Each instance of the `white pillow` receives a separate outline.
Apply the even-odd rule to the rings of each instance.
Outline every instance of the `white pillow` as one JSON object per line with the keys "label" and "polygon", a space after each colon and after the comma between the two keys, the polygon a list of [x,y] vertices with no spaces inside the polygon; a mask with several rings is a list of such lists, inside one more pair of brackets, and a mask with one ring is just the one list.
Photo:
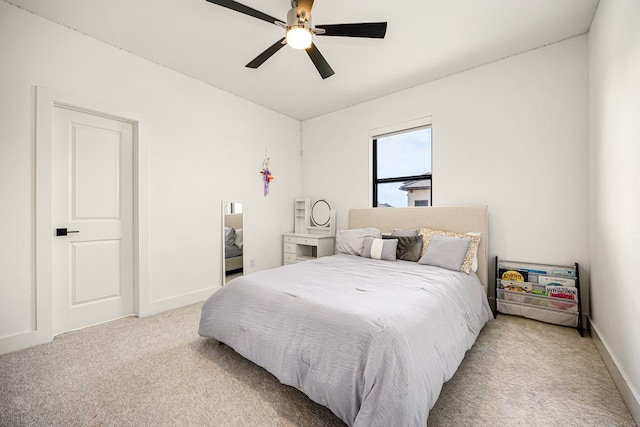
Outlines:
{"label": "white pillow", "polygon": [[364,249],[364,238],[369,237],[380,239],[381,237],[381,231],[376,228],[362,228],[360,229],[338,230],[336,234],[336,253],[343,253],[353,255],[362,256]]}
{"label": "white pillow", "polygon": [[364,240],[364,244],[363,257],[379,260],[383,260],[396,261],[396,252],[398,243],[398,239],[375,239],[371,237],[366,237]]}

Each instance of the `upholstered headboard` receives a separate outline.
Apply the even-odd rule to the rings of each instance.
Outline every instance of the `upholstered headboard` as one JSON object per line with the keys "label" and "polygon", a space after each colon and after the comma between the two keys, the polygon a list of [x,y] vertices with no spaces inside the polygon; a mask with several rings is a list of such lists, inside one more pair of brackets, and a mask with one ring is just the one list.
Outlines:
{"label": "upholstered headboard", "polygon": [[476,273],[487,292],[488,285],[488,206],[441,206],[436,207],[404,208],[384,208],[350,209],[349,214],[349,229],[357,228],[374,227],[379,229],[383,232],[390,232],[394,229],[406,229],[426,227],[462,233],[473,232],[481,233],[481,238],[478,250],[478,269]]}

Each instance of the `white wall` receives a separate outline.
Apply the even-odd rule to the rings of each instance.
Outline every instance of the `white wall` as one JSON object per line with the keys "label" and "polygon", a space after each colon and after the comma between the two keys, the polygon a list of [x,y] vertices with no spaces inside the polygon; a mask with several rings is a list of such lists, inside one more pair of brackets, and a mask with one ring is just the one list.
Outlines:
{"label": "white wall", "polygon": [[582,36],[493,63],[340,111],[303,122],[302,130],[303,152],[303,174],[305,195],[314,198],[326,197],[337,206],[338,228],[346,228],[348,208],[370,207],[370,130],[428,116],[433,116],[433,205],[481,204],[489,207],[490,257],[499,256],[506,259],[555,263],[581,263],[583,273],[588,272],[587,206],[587,37]]}
{"label": "white wall", "polygon": [[[303,193],[300,181],[300,128],[298,122],[53,23],[0,1],[0,158],[0,352],[11,350],[11,339],[33,330],[36,321],[35,314],[35,183],[35,87],[40,86],[139,112],[146,117],[144,143],[148,146],[149,254],[149,290],[147,314],[202,299],[220,284],[221,200],[243,201],[245,214],[245,251],[247,259],[255,259],[255,268],[249,272],[281,264],[280,234],[293,228],[293,199]],[[270,157],[274,176],[269,197],[263,197],[260,171],[266,149]]]}
{"label": "white wall", "polygon": [[618,384],[636,420],[640,422],[640,334],[638,330],[640,307],[640,290],[637,270],[640,265],[640,189],[640,24],[640,3],[636,0],[601,0],[589,36],[590,144],[590,226],[591,290],[592,294],[591,322],[621,374],[628,388],[626,394],[624,384]]}

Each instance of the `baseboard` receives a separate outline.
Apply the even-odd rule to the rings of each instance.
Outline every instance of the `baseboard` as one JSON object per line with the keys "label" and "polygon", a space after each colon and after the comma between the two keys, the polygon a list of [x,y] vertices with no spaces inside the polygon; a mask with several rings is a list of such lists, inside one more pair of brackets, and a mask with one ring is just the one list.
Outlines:
{"label": "baseboard", "polygon": [[[149,302],[141,306],[139,316],[144,317],[178,308],[203,301],[221,287],[218,286],[212,287],[164,299]],[[8,336],[0,337],[0,355],[5,354],[53,341],[53,333],[48,329],[43,327],[38,330],[27,331]]]}
{"label": "baseboard", "polygon": [[619,369],[614,357],[609,352],[606,344],[601,338],[596,327],[589,318],[590,333],[596,347],[603,360],[605,365],[620,393],[637,425],[640,425],[640,396],[630,386],[624,375]]}
{"label": "baseboard", "polygon": [[208,288],[167,298],[151,301],[141,306],[139,316],[144,317],[160,313],[192,304],[200,302],[205,300],[217,290],[221,288],[218,286]]}
{"label": "baseboard", "polygon": [[24,349],[49,342],[53,340],[53,335],[49,333],[45,333],[42,331],[33,330],[15,334],[16,335],[7,336],[0,338],[0,355],[6,354]]}

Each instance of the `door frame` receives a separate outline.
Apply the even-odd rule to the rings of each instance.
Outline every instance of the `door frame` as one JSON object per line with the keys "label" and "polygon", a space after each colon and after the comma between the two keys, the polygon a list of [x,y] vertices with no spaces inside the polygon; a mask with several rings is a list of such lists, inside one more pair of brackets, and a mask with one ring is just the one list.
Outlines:
{"label": "door frame", "polygon": [[140,318],[148,311],[149,291],[149,246],[148,155],[148,146],[144,128],[148,120],[144,114],[101,102],[64,93],[38,86],[36,90],[35,190],[35,256],[36,260],[35,301],[35,326],[30,338],[30,346],[52,341],[53,337],[52,270],[52,246],[54,236],[52,218],[52,189],[51,185],[52,171],[52,161],[53,115],[55,107],[62,107],[124,121],[133,124],[133,263],[134,285],[134,314]]}

